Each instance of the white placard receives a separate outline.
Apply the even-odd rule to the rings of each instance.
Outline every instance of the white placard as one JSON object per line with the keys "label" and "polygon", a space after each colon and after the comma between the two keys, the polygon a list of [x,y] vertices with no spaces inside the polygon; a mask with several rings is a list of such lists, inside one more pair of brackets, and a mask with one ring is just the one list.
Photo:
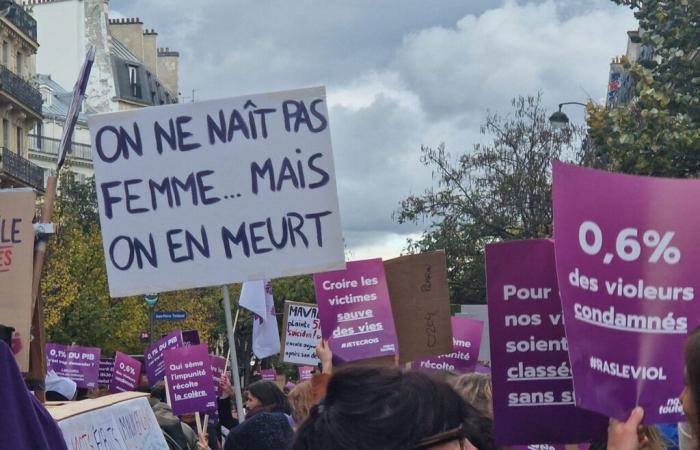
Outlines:
{"label": "white placard", "polygon": [[320,340],[321,336],[320,320],[318,313],[318,308],[316,305],[294,302],[285,302],[285,307],[283,325],[284,329],[283,338],[283,361],[289,363],[305,365],[316,365],[320,362],[316,355],[315,348]]}
{"label": "white placard", "polygon": [[144,396],[90,411],[58,421],[59,426],[69,449],[97,448],[140,450],[168,450],[168,446],[148,401]]}
{"label": "white placard", "polygon": [[344,255],[331,142],[324,88],[320,87],[194,103],[172,105],[90,116],[96,184],[110,293],[111,297],[118,297],[288,276],[344,268]]}

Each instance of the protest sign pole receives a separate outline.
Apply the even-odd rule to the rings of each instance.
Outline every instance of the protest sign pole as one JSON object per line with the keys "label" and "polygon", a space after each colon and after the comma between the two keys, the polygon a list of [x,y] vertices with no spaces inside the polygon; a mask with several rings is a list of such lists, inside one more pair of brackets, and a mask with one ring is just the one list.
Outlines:
{"label": "protest sign pole", "polygon": [[240,382],[234,333],[231,312],[230,298],[228,286],[224,285],[222,288],[223,292],[223,303],[227,330],[227,334],[229,342],[229,355],[232,371],[234,385],[236,405],[239,419],[242,422],[245,418],[245,413],[243,409],[241,387]]}

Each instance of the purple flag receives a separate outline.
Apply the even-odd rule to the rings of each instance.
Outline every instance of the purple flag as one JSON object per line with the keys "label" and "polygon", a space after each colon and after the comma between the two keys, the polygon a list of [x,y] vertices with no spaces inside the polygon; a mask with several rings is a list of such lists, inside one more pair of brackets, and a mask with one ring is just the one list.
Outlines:
{"label": "purple flag", "polygon": [[498,446],[527,444],[534,442],[563,443],[591,442],[605,435],[607,418],[575,407],[574,393],[567,351],[568,343],[563,327],[561,304],[559,299],[554,257],[554,244],[549,240],[517,241],[486,245],[486,273],[492,366],[494,433]]}
{"label": "purple flag", "polygon": [[69,346],[47,342],[46,347],[48,370],[53,370],[59,376],[73,380],[79,388],[92,388],[97,387],[99,372],[100,352],[100,348],[95,348],[76,346]]}
{"label": "purple flag", "polygon": [[167,335],[155,343],[148,347],[144,356],[149,385],[152,386],[164,377],[165,370],[163,356],[163,352],[167,349],[175,349],[183,346],[182,331],[177,330]]}
{"label": "purple flag", "polygon": [[168,391],[173,413],[177,415],[216,410],[216,392],[211,372],[211,361],[207,345],[194,345],[196,346],[167,349],[163,352]]}
{"label": "purple flag", "polygon": [[141,362],[121,352],[116,352],[114,363],[114,367],[112,379],[110,386],[110,392],[114,393],[135,390],[138,385],[141,371]]}
{"label": "purple flag", "polygon": [[451,321],[453,340],[453,352],[448,354],[436,357],[420,359],[413,362],[412,367],[418,369],[432,371],[445,371],[463,373],[474,372],[477,364],[482,334],[484,325],[482,321],[467,318],[457,317],[451,317]]}
{"label": "purple flag", "polygon": [[348,262],[345,270],[334,271],[314,274],[314,282],[323,336],[328,339],[333,354],[334,362],[338,363],[396,355],[398,351],[398,344],[382,259],[367,260]]}
{"label": "purple flag", "polygon": [[666,423],[682,421],[682,409],[678,396],[683,388],[683,350],[686,334],[700,323],[700,308],[694,300],[696,292],[700,292],[700,252],[693,251],[700,246],[700,215],[696,212],[700,189],[699,180],[677,180],[613,174],[555,162],[553,191],[556,261],[567,335],[571,344],[569,351],[579,406],[623,420],[637,404],[644,407],[644,423]]}
{"label": "purple flag", "polygon": [[99,365],[99,371],[98,386],[103,386],[108,387],[111,383],[113,375],[115,358],[101,358]]}

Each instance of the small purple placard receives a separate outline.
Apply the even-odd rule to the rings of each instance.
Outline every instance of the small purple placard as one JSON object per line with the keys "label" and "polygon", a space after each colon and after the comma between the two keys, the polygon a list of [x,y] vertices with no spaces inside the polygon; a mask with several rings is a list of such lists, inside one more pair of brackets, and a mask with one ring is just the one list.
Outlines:
{"label": "small purple placard", "polygon": [[219,383],[224,373],[226,366],[226,359],[220,356],[210,355],[211,366],[211,370],[212,378],[215,384],[216,388],[217,395],[220,396],[222,395],[221,388]]}
{"label": "small purple placard", "polygon": [[310,366],[302,366],[298,367],[299,380],[302,381],[310,380],[312,379],[314,367]]}
{"label": "small purple placard", "polygon": [[116,352],[114,363],[114,368],[112,380],[110,386],[110,392],[114,393],[135,390],[138,385],[141,369],[141,362],[121,352]]}
{"label": "small purple placard", "polygon": [[196,345],[189,347],[183,347],[164,350],[163,355],[168,392],[173,414],[177,415],[216,410],[216,391],[211,371],[211,361],[207,345]]}
{"label": "small purple placard", "polygon": [[111,383],[112,378],[113,376],[115,358],[101,358],[99,365],[99,373],[98,386],[108,387]]}
{"label": "small purple placard", "polygon": [[314,282],[323,336],[328,339],[333,354],[334,362],[338,363],[396,355],[399,349],[385,275],[384,265],[381,259],[348,262],[345,270],[326,272],[314,274]]}
{"label": "small purple placard", "polygon": [[163,357],[163,352],[168,349],[175,349],[183,346],[182,333],[179,329],[169,334],[150,346],[149,346],[144,355],[144,359],[148,378],[149,386],[152,386],[164,377],[165,369]]}
{"label": "small purple placard", "polygon": [[272,369],[262,369],[261,372],[261,379],[264,381],[276,381],[277,374],[275,368],[270,368]]}
{"label": "small purple placard", "polygon": [[92,388],[97,387],[99,373],[100,349],[96,348],[76,346],[69,346],[47,342],[46,347],[48,369],[55,371],[57,375],[73,380],[79,388]]}

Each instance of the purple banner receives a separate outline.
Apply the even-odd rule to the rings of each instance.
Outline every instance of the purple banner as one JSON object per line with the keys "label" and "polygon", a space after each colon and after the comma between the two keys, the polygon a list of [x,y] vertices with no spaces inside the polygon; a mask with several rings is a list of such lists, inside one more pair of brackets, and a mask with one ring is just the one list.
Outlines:
{"label": "purple banner", "polygon": [[182,332],[183,347],[188,347],[196,345],[200,345],[200,339],[199,334],[197,330],[187,330]]}
{"label": "purple banner", "polygon": [[644,423],[666,423],[682,421],[682,409],[678,396],[683,387],[683,348],[687,332],[700,323],[700,311],[694,300],[696,292],[700,292],[700,252],[693,251],[700,245],[700,215],[696,213],[700,187],[698,180],[676,180],[613,174],[555,162],[553,193],[556,260],[567,334],[571,342],[570,352],[578,405],[623,420],[636,405],[644,407]]}
{"label": "purple banner", "polygon": [[108,387],[111,383],[112,378],[113,376],[115,358],[101,358],[99,364],[99,371],[98,386]]}
{"label": "purple banner", "polygon": [[587,442],[598,439],[605,435],[607,418],[575,407],[572,379],[567,352],[568,342],[564,332],[554,259],[554,244],[549,240],[542,239],[486,245],[486,268],[489,324],[491,345],[494,422],[494,434],[497,445],[524,445],[534,442],[544,442],[561,444]]}
{"label": "purple banner", "polygon": [[216,410],[216,392],[211,371],[211,361],[207,345],[196,345],[189,347],[184,347],[164,350],[163,355],[168,392],[173,414],[177,415]]}
{"label": "purple banner", "polygon": [[163,378],[165,373],[165,367],[163,357],[164,350],[179,348],[183,346],[182,332],[179,330],[170,333],[155,343],[148,347],[144,355],[144,359],[148,378],[149,386],[153,386],[157,382]]}
{"label": "purple banner", "polygon": [[299,380],[302,381],[310,380],[312,379],[314,367],[310,366],[302,366],[298,367]]}
{"label": "purple banner", "polygon": [[113,377],[110,386],[110,392],[117,393],[115,392],[134,391],[138,385],[141,369],[141,362],[121,352],[116,352],[114,363]]}
{"label": "purple banner", "polygon": [[221,388],[219,383],[223,375],[224,371],[226,367],[226,359],[220,356],[210,355],[210,360],[211,362],[210,367],[213,381],[215,382],[217,396],[222,396]]}
{"label": "purple banner", "polygon": [[261,379],[264,381],[271,381],[275,382],[277,379],[277,374],[275,368],[270,368],[272,369],[262,369],[261,372]]}
{"label": "purple banner", "polygon": [[75,346],[69,346],[51,343],[46,343],[46,349],[47,361],[49,370],[53,370],[59,376],[73,380],[79,388],[92,388],[97,387],[99,373],[100,349],[87,347]]}
{"label": "purple banner", "polygon": [[460,317],[451,317],[453,348],[453,352],[448,354],[432,358],[426,358],[413,361],[412,368],[430,371],[445,371],[463,373],[474,372],[478,361],[478,357],[484,324],[482,321]]}
{"label": "purple banner", "polygon": [[328,339],[335,363],[339,363],[395,355],[398,351],[398,341],[396,335],[382,259],[372,259],[360,261],[348,262],[345,270],[320,273],[314,275],[315,290],[323,336]]}

